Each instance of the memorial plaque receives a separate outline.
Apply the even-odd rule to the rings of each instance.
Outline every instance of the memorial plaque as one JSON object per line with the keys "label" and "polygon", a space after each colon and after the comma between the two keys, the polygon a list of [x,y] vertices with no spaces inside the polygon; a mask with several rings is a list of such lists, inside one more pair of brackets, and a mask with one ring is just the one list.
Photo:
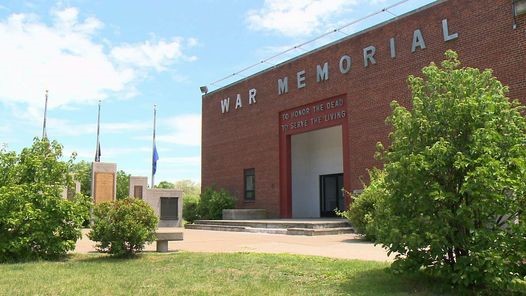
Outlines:
{"label": "memorial plaque", "polygon": [[115,184],[114,186],[114,173],[107,173],[99,172],[95,174],[95,190],[94,194],[95,198],[95,203],[98,204],[104,202],[111,201],[113,200]]}
{"label": "memorial plaque", "polygon": [[176,197],[160,197],[160,219],[163,220],[177,220],[178,218],[178,198]]}
{"label": "memorial plaque", "polygon": [[144,198],[143,197],[143,186],[137,185],[135,185],[134,188],[134,197],[140,199]]}

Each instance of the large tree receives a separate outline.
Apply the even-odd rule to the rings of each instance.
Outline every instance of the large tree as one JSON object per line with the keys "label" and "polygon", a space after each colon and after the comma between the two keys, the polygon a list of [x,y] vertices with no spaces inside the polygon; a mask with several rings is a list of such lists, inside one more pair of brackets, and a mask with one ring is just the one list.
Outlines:
{"label": "large tree", "polygon": [[182,179],[184,180],[175,181],[177,182],[173,183],[166,181],[161,181],[159,184],[155,186],[156,188],[173,189],[179,189],[183,191],[185,197],[189,197],[190,196],[195,197],[199,197],[201,190],[200,184],[191,180],[187,179]]}
{"label": "large tree", "polygon": [[91,169],[91,164],[86,161],[82,160],[82,161],[73,164],[71,169],[73,176],[73,177],[76,181],[80,182],[81,188],[81,192],[82,194],[87,196],[91,196],[91,173],[92,167]]}
{"label": "large tree", "polygon": [[381,152],[385,165],[385,187],[388,193],[376,206],[375,231],[378,241],[396,255],[395,270],[418,270],[422,268],[449,279],[452,283],[466,286],[487,285],[504,285],[517,277],[526,275],[524,260],[526,256],[526,221],[522,215],[526,205],[526,120],[521,114],[522,108],[517,101],[511,102],[507,97],[508,89],[494,77],[491,70],[481,71],[473,68],[461,67],[456,52],[448,51],[440,67],[433,63],[422,70],[423,78],[410,76],[408,80],[412,95],[412,108],[408,109],[395,102],[392,103],[393,114],[387,120],[392,125],[391,142],[389,148]]}
{"label": "large tree", "polygon": [[67,161],[62,161],[62,145],[55,141],[50,141],[46,139],[41,140],[36,138],[31,147],[23,148],[19,155],[13,151],[8,151],[4,149],[0,149],[0,167],[2,171],[0,175],[0,187],[11,185],[31,184],[38,185],[57,185],[62,186],[71,185],[72,180],[69,171],[74,159],[72,158]]}
{"label": "large tree", "polygon": [[173,189],[175,188],[175,184],[168,181],[162,181],[157,185],[155,185],[155,188],[166,189]]}
{"label": "large tree", "polygon": [[120,169],[117,173],[117,178],[116,176],[117,182],[116,186],[117,188],[116,195],[116,199],[120,200],[129,197],[129,184],[130,174],[128,174],[124,171]]}

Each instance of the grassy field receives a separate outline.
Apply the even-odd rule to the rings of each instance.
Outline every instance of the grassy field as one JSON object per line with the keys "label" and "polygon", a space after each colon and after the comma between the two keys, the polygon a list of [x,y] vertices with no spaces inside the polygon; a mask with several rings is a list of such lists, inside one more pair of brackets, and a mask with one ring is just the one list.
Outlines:
{"label": "grassy field", "polygon": [[276,255],[245,253],[225,254],[210,254],[180,252],[165,254],[146,254],[134,259],[113,259],[103,255],[73,255],[66,260],[58,262],[38,262],[0,265],[0,295],[409,295],[437,295],[450,294],[447,288],[421,277],[415,278],[395,276],[386,271],[387,263],[360,261],[336,260],[324,258],[289,255]]}

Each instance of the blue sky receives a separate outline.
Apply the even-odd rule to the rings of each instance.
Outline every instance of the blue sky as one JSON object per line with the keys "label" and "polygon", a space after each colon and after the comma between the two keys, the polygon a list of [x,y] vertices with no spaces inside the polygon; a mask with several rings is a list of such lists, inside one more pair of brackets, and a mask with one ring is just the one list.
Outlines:
{"label": "blue sky", "polygon": [[117,163],[118,168],[134,175],[151,176],[153,105],[157,105],[157,145],[159,159],[155,182],[188,179],[200,182],[201,98],[199,87],[205,85],[214,90],[265,68],[271,64],[261,65],[215,84],[211,83],[301,43],[399,2],[404,3],[300,48],[271,60],[273,65],[373,25],[432,2],[428,0],[393,1],[389,0],[269,0],[123,1],[81,0],[59,1],[39,1],[1,0],[0,6],[0,145],[16,151],[31,144],[33,137],[42,135],[42,127],[45,89],[49,89],[47,136],[63,144],[66,156],[76,151],[78,160],[92,161],[95,155],[97,107],[98,100],[102,100],[101,125],[101,161]]}

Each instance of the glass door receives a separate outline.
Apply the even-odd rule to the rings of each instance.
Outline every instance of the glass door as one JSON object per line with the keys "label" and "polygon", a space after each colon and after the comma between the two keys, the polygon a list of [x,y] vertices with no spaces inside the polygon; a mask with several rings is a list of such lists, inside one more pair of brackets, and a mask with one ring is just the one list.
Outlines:
{"label": "glass door", "polygon": [[336,215],[334,211],[336,209],[343,210],[344,205],[342,189],[343,185],[343,174],[332,174],[328,175],[320,175],[320,217],[335,217]]}

